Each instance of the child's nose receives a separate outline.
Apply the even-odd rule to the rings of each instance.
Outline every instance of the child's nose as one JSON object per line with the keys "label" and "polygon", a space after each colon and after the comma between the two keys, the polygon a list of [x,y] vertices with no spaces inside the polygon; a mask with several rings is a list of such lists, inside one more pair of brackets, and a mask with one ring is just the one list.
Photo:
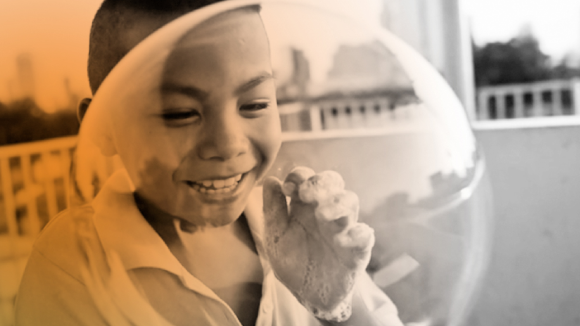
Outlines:
{"label": "child's nose", "polygon": [[212,117],[205,120],[202,138],[198,144],[198,153],[199,157],[205,160],[212,160],[225,161],[241,155],[247,152],[248,144],[242,124],[234,117],[221,115],[217,117]]}

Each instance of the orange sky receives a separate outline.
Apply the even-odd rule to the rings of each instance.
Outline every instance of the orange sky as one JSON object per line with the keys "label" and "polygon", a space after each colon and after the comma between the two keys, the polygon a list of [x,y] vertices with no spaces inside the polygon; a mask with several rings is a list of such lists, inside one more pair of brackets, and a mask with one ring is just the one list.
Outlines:
{"label": "orange sky", "polygon": [[[86,63],[88,52],[88,37],[92,18],[102,0],[0,0],[0,102],[6,102],[18,98],[23,94],[16,62],[16,58],[23,53],[29,53],[33,67],[34,84],[36,102],[44,109],[50,111],[67,106],[69,99],[65,90],[65,78],[69,79],[72,92],[82,97],[90,95],[86,73]],[[380,0],[344,0],[334,2],[333,6],[355,15],[364,16],[378,16],[381,7]]]}
{"label": "orange sky", "polygon": [[65,90],[64,79],[69,78],[72,92],[84,97],[89,94],[88,81],[86,75],[86,60],[88,52],[88,36],[92,17],[100,4],[100,0],[1,0],[0,5],[0,101],[5,102],[18,97],[22,92],[18,76],[16,61],[18,54],[29,53],[32,61],[36,100],[40,106],[50,111],[68,104],[68,98]]}

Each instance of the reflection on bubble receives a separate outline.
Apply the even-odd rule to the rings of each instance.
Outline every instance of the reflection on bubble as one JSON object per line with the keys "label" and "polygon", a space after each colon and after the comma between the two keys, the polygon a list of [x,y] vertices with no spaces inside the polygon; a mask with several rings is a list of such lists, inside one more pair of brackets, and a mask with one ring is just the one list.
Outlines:
{"label": "reflection on bubble", "polygon": [[[308,166],[317,171],[334,170],[344,177],[347,187],[357,193],[360,199],[360,219],[375,229],[377,241],[367,271],[396,304],[403,322],[427,325],[456,325],[468,311],[485,261],[488,243],[489,195],[484,175],[484,163],[461,106],[441,77],[408,47],[385,32],[370,31],[326,13],[299,7],[273,5],[271,10],[265,5],[264,16],[271,40],[274,70],[280,73],[278,100],[286,139],[271,174],[282,177],[295,166]],[[293,17],[308,17],[305,23],[291,24]],[[305,38],[298,37],[300,31],[309,30]]]}
{"label": "reflection on bubble", "polygon": [[376,233],[376,242],[367,271],[396,304],[403,322],[425,325],[457,325],[468,311],[484,266],[488,248],[489,196],[484,164],[462,107],[442,78],[421,58],[405,45],[384,31],[373,31],[329,13],[298,6],[273,4],[264,6],[263,15],[271,41],[274,70],[278,78],[278,99],[285,139],[277,161],[271,173],[281,178],[296,166],[308,166],[316,171],[333,170],[339,172],[345,180],[347,188],[357,193],[360,199],[360,220],[372,226]]}

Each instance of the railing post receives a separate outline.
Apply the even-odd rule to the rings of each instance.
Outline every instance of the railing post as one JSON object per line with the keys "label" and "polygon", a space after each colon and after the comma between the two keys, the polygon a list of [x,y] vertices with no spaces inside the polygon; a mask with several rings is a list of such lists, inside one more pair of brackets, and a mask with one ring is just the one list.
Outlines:
{"label": "railing post", "polygon": [[496,93],[496,105],[497,119],[505,119],[506,117],[506,95],[504,91],[501,91]]}
{"label": "railing post", "polygon": [[382,126],[389,125],[396,118],[394,113],[390,109],[390,99],[387,97],[383,97],[385,98],[380,99],[379,103],[380,111],[380,118],[382,122]]}
{"label": "railing post", "polygon": [[7,227],[8,227],[8,232],[10,236],[18,236],[18,224],[16,220],[16,210],[14,196],[10,166],[9,161],[9,157],[2,157],[0,160],[0,176],[2,180],[2,184],[3,198],[5,210]]}
{"label": "railing post", "polygon": [[479,120],[488,120],[489,118],[489,111],[488,104],[489,96],[487,90],[483,89],[482,88],[479,92],[478,103],[479,108],[479,112],[478,116]]}
{"label": "railing post", "polygon": [[552,87],[551,92],[552,90],[552,111],[553,115],[557,116],[561,116],[563,114],[562,107],[562,99],[561,95],[562,87],[558,84],[560,83],[555,83]]}
{"label": "railing post", "polygon": [[[339,112],[338,114],[338,109],[334,103],[327,103],[327,105],[324,109],[325,123],[325,128],[326,130],[337,129],[338,127],[337,119]],[[337,113],[333,115],[333,111]]]}
{"label": "railing post", "polygon": [[32,175],[31,160],[30,154],[26,153],[20,156],[24,187],[23,191],[25,192],[28,221],[30,229],[30,235],[35,236],[40,232],[41,226],[38,214],[38,210],[36,202],[37,197],[35,192],[34,192],[32,179],[31,176]]}
{"label": "railing post", "polygon": [[[64,162],[62,168],[64,188],[66,207],[69,208],[71,203],[70,202],[70,195],[71,181],[70,177],[71,172],[72,160],[69,149],[65,148],[60,151],[61,158],[61,162]],[[48,217],[52,219],[52,216]]]}
{"label": "railing post", "polygon": [[571,86],[572,90],[572,97],[574,114],[580,116],[580,78],[575,78],[571,80],[573,81]]}
{"label": "railing post", "polygon": [[309,110],[311,129],[311,131],[316,132],[321,131],[322,129],[321,113],[322,113],[321,109],[319,105],[312,105]]}
{"label": "railing post", "polygon": [[361,106],[366,112],[365,104],[364,106],[364,101],[360,100],[353,100],[353,102],[351,102],[351,119],[352,127],[355,128],[362,128],[366,127],[366,118],[365,120],[366,115],[362,112],[361,111]]}
{"label": "railing post", "polygon": [[378,99],[376,98],[372,100],[369,100],[366,104],[366,110],[365,114],[366,116],[366,122],[368,127],[376,128],[381,126],[381,122],[379,118],[380,114],[379,115],[380,111],[376,113],[375,106],[377,102],[378,104]]}
{"label": "railing post", "polygon": [[350,119],[349,115],[347,115],[346,111],[347,107],[350,107],[350,103],[341,101],[342,102],[337,103],[336,107],[338,111],[337,120],[337,125],[339,129],[348,129],[350,126]]}
{"label": "railing post", "polygon": [[544,115],[543,108],[542,94],[541,89],[536,88],[535,86],[532,90],[533,98],[533,116],[537,117],[542,116]]}
{"label": "railing post", "polygon": [[48,160],[49,160],[51,155],[50,151],[45,151],[41,153],[41,159],[46,177],[44,181],[49,219],[58,213],[57,200],[54,182],[54,178],[52,176],[58,171],[49,171],[50,167]]}
{"label": "railing post", "polygon": [[515,88],[513,89],[514,109],[514,117],[517,118],[523,118],[524,116],[524,101],[523,96],[524,98],[524,93],[523,89],[519,88]]}

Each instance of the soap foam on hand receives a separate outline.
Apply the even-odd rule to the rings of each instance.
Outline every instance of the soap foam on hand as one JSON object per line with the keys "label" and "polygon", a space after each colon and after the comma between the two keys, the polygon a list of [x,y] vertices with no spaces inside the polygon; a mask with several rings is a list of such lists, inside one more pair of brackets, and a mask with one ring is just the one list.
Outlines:
{"label": "soap foam on hand", "polygon": [[[308,310],[321,319],[336,321],[343,321],[349,318],[352,310],[351,304],[355,281],[359,273],[363,272],[368,264],[374,240],[374,230],[367,225],[358,222],[359,201],[357,195],[344,189],[345,185],[343,179],[336,171],[326,171],[316,174],[310,168],[298,167],[289,173],[283,185],[275,178],[268,178],[264,184],[264,209],[266,224],[266,251],[275,274]],[[287,204],[286,196],[291,198],[289,208]]]}

